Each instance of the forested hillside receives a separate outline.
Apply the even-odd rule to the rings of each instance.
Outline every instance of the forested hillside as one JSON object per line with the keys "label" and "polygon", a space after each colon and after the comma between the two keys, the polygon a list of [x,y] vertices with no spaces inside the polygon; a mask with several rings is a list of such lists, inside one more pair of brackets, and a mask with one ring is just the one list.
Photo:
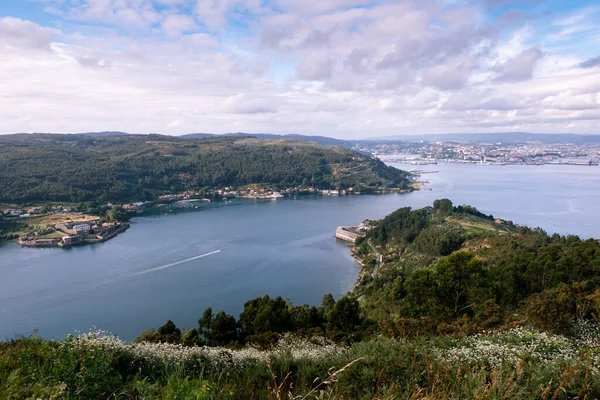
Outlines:
{"label": "forested hillside", "polygon": [[78,202],[87,201],[123,201],[151,199],[158,193],[188,189],[253,184],[269,184],[284,187],[303,185],[320,189],[353,188],[367,192],[384,188],[410,189],[408,173],[387,166],[381,162],[343,148],[289,140],[267,140],[248,137],[223,137],[194,140],[158,135],[137,135],[92,137],[79,135],[19,134],[0,136],[0,201],[9,202],[40,201],[44,200]]}
{"label": "forested hillside", "polygon": [[374,223],[376,227],[367,233],[367,237],[357,243],[357,253],[365,259],[367,265],[374,265],[374,255],[369,243],[373,244],[384,259],[375,278],[366,278],[355,291],[355,296],[362,296],[362,310],[379,322],[380,328],[394,336],[411,336],[423,334],[472,333],[507,325],[525,323],[538,329],[555,333],[569,334],[578,319],[593,320],[600,314],[600,242],[594,239],[582,240],[575,236],[548,235],[543,230],[518,226],[486,216],[470,206],[454,207],[449,200],[437,200],[433,206],[419,210],[401,209]]}

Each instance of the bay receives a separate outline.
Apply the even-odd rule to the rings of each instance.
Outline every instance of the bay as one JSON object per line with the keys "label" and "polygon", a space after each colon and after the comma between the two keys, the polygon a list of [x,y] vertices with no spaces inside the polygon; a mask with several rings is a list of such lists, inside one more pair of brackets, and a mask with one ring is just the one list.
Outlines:
{"label": "bay", "polygon": [[[439,172],[422,175],[421,179],[429,181],[431,190],[402,195],[315,197],[269,201],[238,200],[215,203],[192,212],[137,218],[129,231],[106,243],[69,249],[21,249],[14,243],[0,244],[0,338],[10,338],[18,334],[31,334],[36,328],[43,337],[59,338],[68,333],[84,332],[96,327],[117,334],[124,339],[133,339],[148,327],[157,327],[170,318],[180,327],[193,327],[205,308],[222,309],[237,316],[246,300],[266,294],[288,298],[295,304],[319,304],[324,294],[331,293],[338,298],[352,287],[360,268],[350,256],[348,246],[333,237],[337,225],[356,224],[368,218],[380,218],[403,206],[423,207],[440,198],[449,198],[456,204],[471,204],[486,213],[524,225],[540,226],[547,231],[591,237],[599,236],[598,225],[600,214],[597,203],[600,193],[600,168],[581,166],[494,166],[439,164],[413,168]],[[414,166],[390,164],[408,170]]]}

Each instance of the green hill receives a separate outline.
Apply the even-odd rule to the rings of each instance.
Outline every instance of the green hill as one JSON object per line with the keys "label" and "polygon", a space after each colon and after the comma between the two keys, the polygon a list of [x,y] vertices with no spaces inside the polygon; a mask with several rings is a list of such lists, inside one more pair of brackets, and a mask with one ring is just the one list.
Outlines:
{"label": "green hill", "polygon": [[268,140],[249,137],[220,137],[194,140],[160,135],[136,135],[91,137],[80,135],[17,134],[0,136],[0,202],[51,201],[79,202],[86,201],[123,201],[152,199],[157,193],[195,188],[266,184],[288,187],[303,185],[321,189],[338,189],[351,188],[365,192],[391,188],[410,190],[409,173],[385,165],[379,161],[344,148],[286,139]]}

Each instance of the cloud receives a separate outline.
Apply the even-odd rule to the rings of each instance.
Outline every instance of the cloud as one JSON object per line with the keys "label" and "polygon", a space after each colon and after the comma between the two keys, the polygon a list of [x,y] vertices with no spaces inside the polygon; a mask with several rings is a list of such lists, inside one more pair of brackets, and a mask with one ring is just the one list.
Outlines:
{"label": "cloud", "polygon": [[30,21],[26,21],[16,18],[8,17],[4,17],[0,19],[0,46],[7,48],[15,48],[25,50],[49,50],[50,43],[55,38],[61,36],[62,32],[58,30],[49,28],[42,27]]}
{"label": "cloud", "polygon": [[585,61],[579,64],[579,67],[584,68],[593,68],[599,66],[600,66],[600,56],[599,56],[592,58]]}
{"label": "cloud", "polygon": [[23,8],[33,7],[36,1],[46,8],[46,15],[31,13],[30,18],[0,17],[0,118],[2,131],[64,131],[119,130],[138,132],[183,133],[193,131],[297,132],[345,137],[363,137],[405,133],[516,129],[521,130],[595,132],[599,123],[600,61],[588,53],[599,30],[594,27],[596,11],[589,9],[551,10],[545,2],[492,0],[464,1],[430,0],[333,0],[328,2],[279,0],[30,0]]}
{"label": "cloud", "polygon": [[161,24],[162,31],[169,36],[177,36],[185,32],[190,32],[195,31],[198,27],[192,18],[186,15],[176,14],[174,15],[167,15]]}
{"label": "cloud", "polygon": [[273,113],[277,111],[278,107],[276,103],[271,100],[252,97],[245,94],[236,94],[227,98],[223,103],[224,108],[226,112],[234,114],[256,114]]}
{"label": "cloud", "polygon": [[427,86],[430,86],[442,90],[456,90],[462,88],[467,83],[472,67],[468,61],[467,61],[449,65],[435,66],[424,71],[422,79],[422,83]]}
{"label": "cloud", "polygon": [[571,90],[567,90],[556,95],[546,97],[542,102],[544,109],[552,109],[572,111],[590,110],[595,109],[600,109],[600,93],[579,94]]}
{"label": "cloud", "polygon": [[332,77],[334,63],[332,59],[329,55],[322,53],[317,53],[310,55],[299,63],[297,67],[297,74],[300,79],[305,80],[317,81],[327,80]]}
{"label": "cloud", "polygon": [[539,48],[533,47],[523,51],[517,56],[509,60],[499,68],[499,74],[496,79],[499,81],[508,81],[513,82],[526,80],[532,78],[534,68],[536,64],[544,55],[542,51]]}

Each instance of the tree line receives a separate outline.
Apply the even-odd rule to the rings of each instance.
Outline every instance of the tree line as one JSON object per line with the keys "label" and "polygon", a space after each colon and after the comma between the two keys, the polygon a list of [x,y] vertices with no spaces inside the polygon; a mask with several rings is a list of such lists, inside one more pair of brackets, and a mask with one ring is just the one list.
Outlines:
{"label": "tree line", "polygon": [[406,189],[410,187],[409,174],[386,165],[379,161],[343,148],[289,140],[261,140],[253,138],[234,138],[230,137],[190,140],[158,135],[138,135],[98,138],[75,135],[7,135],[0,137],[0,201],[11,202],[46,201],[85,202],[118,202],[151,199],[159,193],[171,192],[210,187],[237,186],[249,184],[266,184],[288,187],[303,185],[323,189],[354,188],[367,191],[385,187]]}
{"label": "tree line", "polygon": [[241,347],[247,343],[267,347],[277,342],[281,334],[291,332],[304,336],[325,336],[337,341],[350,342],[360,340],[369,327],[369,321],[361,315],[358,301],[351,296],[344,296],[336,302],[331,294],[326,294],[320,307],[306,305],[294,306],[291,302],[280,297],[272,298],[267,295],[247,301],[238,319],[222,310],[215,314],[211,308],[207,308],[199,319],[197,327],[182,332],[171,319],[157,329],[148,329],[137,340],[152,342],[180,343],[189,346],[197,345]]}

